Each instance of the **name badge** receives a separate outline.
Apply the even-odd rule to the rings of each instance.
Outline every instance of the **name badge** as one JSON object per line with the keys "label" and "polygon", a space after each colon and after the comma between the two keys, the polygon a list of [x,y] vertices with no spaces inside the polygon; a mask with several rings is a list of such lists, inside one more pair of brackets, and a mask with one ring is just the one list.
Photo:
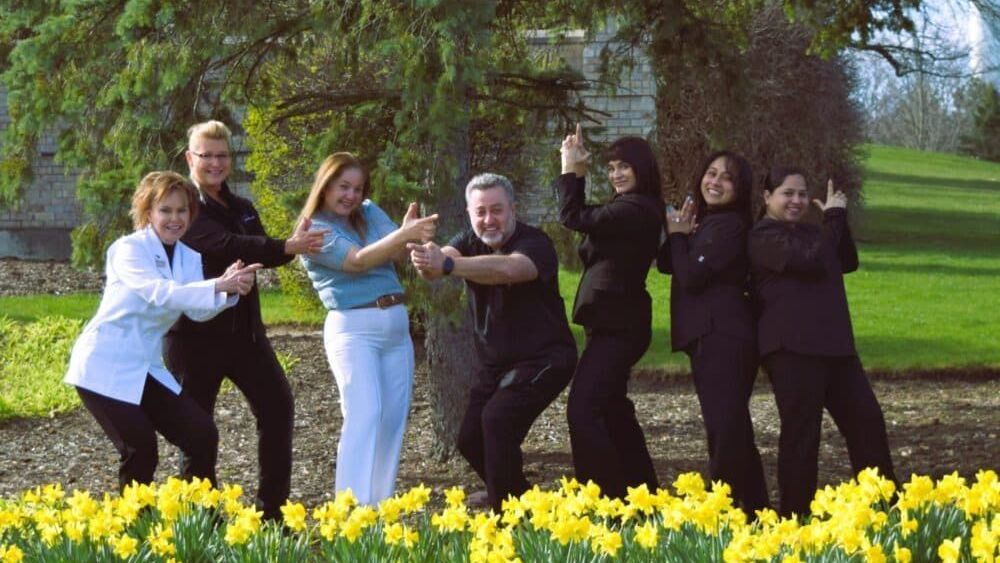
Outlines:
{"label": "name badge", "polygon": [[157,268],[166,268],[167,266],[166,261],[161,258],[160,256],[156,256],[155,259],[155,264]]}

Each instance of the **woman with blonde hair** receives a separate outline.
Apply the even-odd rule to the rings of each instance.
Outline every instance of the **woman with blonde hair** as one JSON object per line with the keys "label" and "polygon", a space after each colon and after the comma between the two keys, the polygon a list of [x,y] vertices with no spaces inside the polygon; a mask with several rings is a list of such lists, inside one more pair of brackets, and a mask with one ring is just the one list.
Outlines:
{"label": "woman with blonde hair", "polygon": [[336,461],[336,491],[351,490],[361,503],[374,504],[392,495],[411,396],[414,360],[404,293],[392,262],[408,258],[407,242],[430,240],[434,235],[437,215],[419,218],[416,203],[411,203],[400,228],[370,199],[370,177],[361,162],[350,153],[340,152],[331,155],[320,165],[301,216],[315,227],[328,229],[322,251],[300,257],[317,292],[328,312],[324,327],[324,342],[328,360],[340,393],[343,423]]}
{"label": "woman with blonde hair", "polygon": [[172,172],[152,172],[142,179],[133,198],[131,212],[136,232],[119,238],[108,248],[106,260],[106,286],[96,315],[87,323],[73,348],[65,382],[75,386],[83,404],[90,411],[120,454],[119,481],[120,488],[134,482],[151,483],[158,460],[156,432],[178,447],[192,460],[183,477],[197,476],[215,482],[215,465],[218,434],[210,415],[189,398],[180,394],[181,389],[162,361],[162,337],[182,313],[196,321],[206,321],[232,305],[252,287],[254,273],[261,264],[246,266],[237,260],[219,278],[204,280],[200,255],[179,241],[198,212],[198,192],[184,177]]}

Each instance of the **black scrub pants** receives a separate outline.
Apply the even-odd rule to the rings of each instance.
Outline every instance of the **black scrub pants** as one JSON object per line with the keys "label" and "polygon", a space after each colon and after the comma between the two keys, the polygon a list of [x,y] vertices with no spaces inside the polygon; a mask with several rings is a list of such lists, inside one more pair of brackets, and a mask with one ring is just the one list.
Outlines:
{"label": "black scrub pants", "polygon": [[[229,378],[244,396],[256,421],[258,440],[259,485],[255,504],[265,519],[276,520],[282,517],[280,508],[289,497],[292,460],[292,440],[294,409],[293,397],[287,380],[268,339],[262,336],[253,337],[244,334],[222,335],[193,334],[168,334],[165,349],[168,365],[172,372],[182,379],[184,396],[189,397],[209,413],[213,413],[223,378]],[[185,459],[182,463],[186,472],[192,460]]]}
{"label": "black scrub pants", "polygon": [[579,360],[568,399],[567,414],[576,479],[583,484],[590,480],[599,485],[603,494],[612,498],[625,498],[628,488],[646,484],[651,492],[658,488],[658,481],[642,430],[636,417],[634,405],[627,395],[627,386],[631,368],[647,350],[652,336],[648,325],[641,328],[621,331],[607,331],[587,328],[585,348]]}
{"label": "black scrub pants", "polygon": [[174,394],[151,376],[147,375],[140,405],[114,399],[77,387],[77,391],[85,408],[91,413],[120,454],[119,479],[120,490],[132,483],[152,484],[158,461],[157,431],[169,442],[179,447],[189,461],[182,475],[186,479],[193,477],[207,479],[216,485],[215,470],[218,441],[218,432],[210,416],[191,399]]}
{"label": "black scrub pants", "polygon": [[712,481],[720,480],[730,485],[733,498],[750,518],[755,518],[755,511],[769,506],[768,492],[759,451],[755,443],[753,427],[749,409],[749,403],[758,367],[756,343],[718,333],[710,333],[698,339],[687,351],[690,360],[693,377],[706,431],[709,454],[709,470]]}
{"label": "black scrub pants", "polygon": [[876,467],[882,476],[895,481],[883,413],[857,356],[830,357],[805,355],[781,351],[768,355],[763,361],[772,384],[781,424],[778,459],[778,476],[782,516],[808,515],[817,486],[818,455],[823,408],[827,410],[845,439],[852,468],[855,474],[868,467]]}
{"label": "black scrub pants", "polygon": [[[489,503],[496,513],[502,513],[502,502],[509,496],[517,497],[531,488],[523,472],[523,460],[521,446],[532,424],[551,402],[565,389],[573,372],[572,368],[556,368],[545,365],[513,366],[510,370],[482,369],[477,376],[477,382],[470,391],[470,399],[458,435],[458,450],[486,484]],[[516,381],[505,381],[505,375],[517,373]]]}

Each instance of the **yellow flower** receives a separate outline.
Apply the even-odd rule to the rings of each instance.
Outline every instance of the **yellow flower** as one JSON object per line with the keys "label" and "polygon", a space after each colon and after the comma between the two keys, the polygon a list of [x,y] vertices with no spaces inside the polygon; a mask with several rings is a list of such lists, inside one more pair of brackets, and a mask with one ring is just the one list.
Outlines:
{"label": "yellow flower", "polygon": [[934,499],[941,504],[956,502],[960,501],[967,489],[965,486],[965,479],[959,476],[956,470],[950,474],[944,476],[937,482],[934,494]]}
{"label": "yellow flower", "polygon": [[613,558],[622,546],[622,539],[620,533],[616,532],[617,531],[605,530],[596,540],[596,545],[594,548],[594,552],[603,554]]}
{"label": "yellow flower", "polygon": [[21,563],[23,560],[24,554],[18,546],[14,545],[6,546],[0,545],[0,562],[5,563]]}
{"label": "yellow flower", "polygon": [[60,483],[46,485],[42,490],[40,496],[43,503],[49,506],[54,506],[64,498],[65,494]]}
{"label": "yellow flower", "polygon": [[123,535],[116,538],[111,538],[110,542],[113,547],[113,551],[120,559],[127,559],[136,553],[139,541],[127,535]]}
{"label": "yellow flower", "polygon": [[873,545],[863,550],[864,561],[867,563],[886,563],[887,559],[880,545]]}
{"label": "yellow flower", "polygon": [[686,497],[701,498],[705,493],[705,484],[702,477],[699,473],[689,472],[678,476],[673,485],[678,494]]}
{"label": "yellow flower", "polygon": [[[432,526],[439,530],[444,532],[461,531],[465,529],[465,526],[468,521],[468,515],[466,507],[463,506],[459,507],[450,507],[438,514],[433,515],[431,520]],[[504,513],[506,518],[507,512]]]}
{"label": "yellow flower", "polygon": [[894,542],[893,556],[896,562],[897,563],[910,563],[912,559],[912,553],[908,548],[904,547],[899,547],[898,542]]}
{"label": "yellow flower", "polygon": [[998,548],[998,540],[997,533],[991,531],[985,521],[981,520],[976,522],[973,526],[970,539],[970,551],[977,561],[989,562],[991,563],[995,560],[994,556]]}
{"label": "yellow flower", "polygon": [[796,552],[791,554],[787,555],[782,558],[781,563],[802,563],[801,559]]}
{"label": "yellow flower", "polygon": [[649,492],[647,485],[644,483],[636,487],[628,487],[626,499],[631,507],[645,514],[651,513],[655,510],[657,498]]}
{"label": "yellow flower", "polygon": [[283,519],[286,526],[293,531],[302,531],[306,526],[306,520],[307,512],[303,504],[293,502],[289,500],[280,509],[283,515]]}
{"label": "yellow flower", "polygon": [[635,538],[637,543],[642,547],[648,550],[654,549],[658,543],[658,533],[656,525],[652,522],[647,522],[635,528]]}
{"label": "yellow flower", "polygon": [[172,526],[165,526],[161,523],[157,523],[151,531],[147,539],[153,554],[163,557],[176,555],[176,548],[172,541],[174,535]]}
{"label": "yellow flower", "polygon": [[404,536],[404,526],[400,523],[396,522],[388,525],[384,528],[383,533],[384,543],[391,545],[395,545],[401,542]]}
{"label": "yellow flower", "polygon": [[934,492],[934,485],[933,481],[930,477],[926,476],[911,475],[910,481],[903,485],[903,492],[900,496],[898,502],[899,509],[913,509],[930,500]]}
{"label": "yellow flower", "polygon": [[571,495],[582,487],[575,477],[567,479],[566,475],[560,478],[560,487],[563,493],[567,495]]}
{"label": "yellow flower", "polygon": [[261,524],[261,518],[264,513],[257,511],[251,507],[246,507],[238,513],[234,521],[230,522],[227,526],[225,537],[225,541],[231,545],[236,545],[245,543],[254,534],[259,531]]}
{"label": "yellow flower", "polygon": [[398,498],[392,497],[384,500],[379,504],[378,509],[380,518],[387,524],[393,523],[398,521],[402,513],[402,506]]}
{"label": "yellow flower", "polygon": [[408,491],[401,499],[401,506],[406,513],[411,513],[422,509],[430,499],[431,489],[421,483]]}
{"label": "yellow flower", "polygon": [[961,543],[961,538],[960,536],[950,540],[944,540],[939,546],[937,552],[943,563],[953,563],[957,562],[960,555]]}
{"label": "yellow flower", "polygon": [[419,540],[419,535],[417,531],[410,528],[404,526],[404,531],[403,540],[404,544],[407,549],[412,548]]}
{"label": "yellow flower", "polygon": [[445,490],[446,504],[450,507],[458,507],[464,505],[466,495],[463,488],[459,486],[455,486]]}

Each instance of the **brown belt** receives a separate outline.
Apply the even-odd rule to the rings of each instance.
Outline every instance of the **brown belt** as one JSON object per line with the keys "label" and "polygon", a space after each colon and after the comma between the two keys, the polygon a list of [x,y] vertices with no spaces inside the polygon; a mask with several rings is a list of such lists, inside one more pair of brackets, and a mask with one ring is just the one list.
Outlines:
{"label": "brown belt", "polygon": [[371,302],[356,306],[355,308],[369,308],[376,307],[381,309],[385,309],[397,305],[406,303],[405,295],[401,293],[395,293],[391,294],[387,294],[379,297]]}

